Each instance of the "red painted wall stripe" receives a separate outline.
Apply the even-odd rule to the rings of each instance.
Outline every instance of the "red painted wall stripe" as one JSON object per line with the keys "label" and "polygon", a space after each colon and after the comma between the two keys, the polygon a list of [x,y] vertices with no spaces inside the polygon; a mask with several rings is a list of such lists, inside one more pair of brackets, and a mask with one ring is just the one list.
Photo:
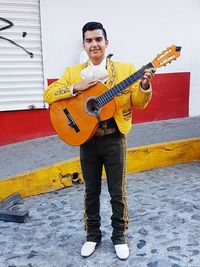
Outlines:
{"label": "red painted wall stripe", "polygon": [[[189,115],[189,99],[190,77],[190,72],[185,72],[182,73],[156,74],[152,82],[153,88],[153,98],[145,110],[133,110],[133,122],[135,123],[168,119],[186,117]],[[25,111],[18,111],[0,112],[0,145],[4,145],[8,144],[32,139],[51,135],[55,134],[50,121],[49,110],[27,110]],[[54,81],[57,79],[49,79],[48,84]]]}
{"label": "red painted wall stripe", "polygon": [[146,108],[142,111],[137,109],[133,110],[133,122],[135,123],[151,121],[162,120],[176,118],[189,117],[189,99],[190,77],[190,72],[185,72],[183,73],[174,73],[160,74],[156,74],[152,81],[153,93],[151,101]]}
{"label": "red painted wall stripe", "polygon": [[49,114],[49,110],[24,110],[22,111],[18,111],[0,112],[0,145],[4,145],[32,139],[50,135],[55,134],[50,119]]}

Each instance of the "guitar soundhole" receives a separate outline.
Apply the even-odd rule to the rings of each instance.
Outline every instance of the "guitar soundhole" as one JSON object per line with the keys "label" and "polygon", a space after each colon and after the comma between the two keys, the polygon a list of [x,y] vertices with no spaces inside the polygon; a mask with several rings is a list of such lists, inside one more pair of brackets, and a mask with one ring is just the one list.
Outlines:
{"label": "guitar soundhole", "polygon": [[95,97],[91,97],[89,98],[88,98],[85,104],[85,106],[86,112],[90,114],[91,115],[95,115],[100,113],[101,109],[98,104],[97,99]]}

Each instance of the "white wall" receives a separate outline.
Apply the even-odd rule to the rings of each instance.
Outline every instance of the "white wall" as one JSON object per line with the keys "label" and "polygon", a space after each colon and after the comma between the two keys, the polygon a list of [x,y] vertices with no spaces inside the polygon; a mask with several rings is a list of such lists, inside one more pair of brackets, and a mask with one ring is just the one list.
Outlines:
{"label": "white wall", "polygon": [[89,21],[98,21],[102,22],[107,31],[110,42],[108,52],[114,53],[113,60],[133,62],[138,68],[152,60],[156,55],[168,46],[174,44],[182,47],[181,57],[176,61],[164,68],[159,69],[156,73],[171,72],[191,72],[190,105],[190,116],[200,115],[200,106],[198,103],[200,99],[200,55],[199,51],[200,43],[200,36],[198,32],[200,27],[200,0],[170,0],[166,1],[156,0],[142,0],[138,1],[132,0],[103,0],[96,2],[89,0],[79,1],[81,0],[40,0],[42,29],[44,68],[45,80],[48,78],[56,78],[61,76],[64,71],[65,66],[78,63],[80,54],[82,47],[81,29],[84,24]]}

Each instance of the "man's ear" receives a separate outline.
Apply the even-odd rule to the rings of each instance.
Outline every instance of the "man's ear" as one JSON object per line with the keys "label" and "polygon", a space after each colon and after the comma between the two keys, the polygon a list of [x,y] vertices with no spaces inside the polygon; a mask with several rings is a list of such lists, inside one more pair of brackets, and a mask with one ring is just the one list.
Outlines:
{"label": "man's ear", "polygon": [[106,49],[109,43],[109,40],[104,41],[106,42]]}

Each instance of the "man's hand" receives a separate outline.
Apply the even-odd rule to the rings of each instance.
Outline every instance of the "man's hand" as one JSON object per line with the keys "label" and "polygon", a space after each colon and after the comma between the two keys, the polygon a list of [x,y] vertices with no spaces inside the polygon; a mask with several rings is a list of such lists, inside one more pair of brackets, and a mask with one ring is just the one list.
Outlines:
{"label": "man's hand", "polygon": [[156,69],[155,68],[151,68],[149,69],[145,69],[144,71],[144,75],[141,79],[141,86],[143,90],[147,90],[149,88],[150,82],[153,77],[155,72],[156,72]]}
{"label": "man's hand", "polygon": [[80,92],[88,89],[93,86],[97,83],[97,80],[91,79],[84,79],[79,83],[74,85],[73,90],[74,93],[79,92],[77,93],[82,93]]}

